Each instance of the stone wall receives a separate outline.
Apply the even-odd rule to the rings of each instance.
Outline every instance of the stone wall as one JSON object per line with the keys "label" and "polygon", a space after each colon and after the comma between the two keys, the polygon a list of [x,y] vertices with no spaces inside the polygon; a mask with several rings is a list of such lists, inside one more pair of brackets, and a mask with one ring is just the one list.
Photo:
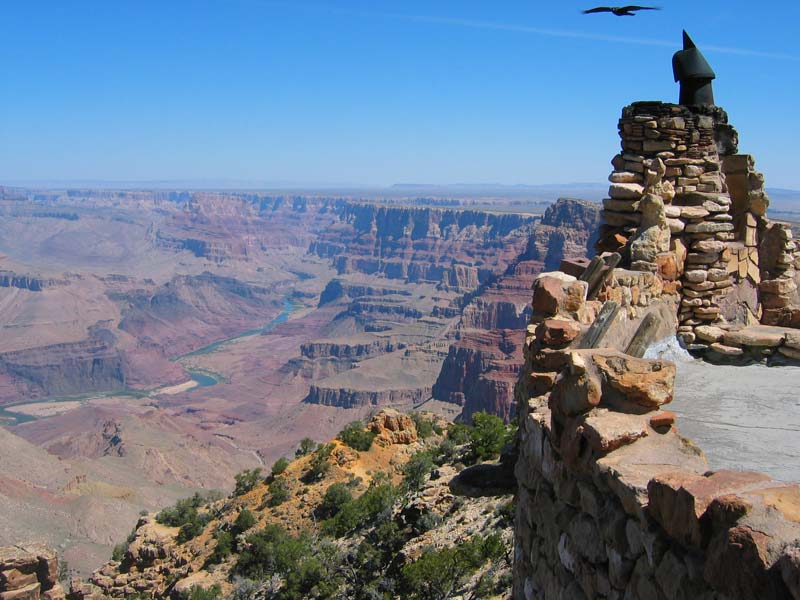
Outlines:
{"label": "stone wall", "polygon": [[65,593],[58,581],[58,558],[53,551],[43,546],[35,545],[0,548],[0,600],[61,600],[65,599]]}
{"label": "stone wall", "polygon": [[[534,284],[533,305],[535,309],[527,334],[524,367],[515,391],[520,420],[519,455],[516,467],[518,494],[515,527],[514,600],[553,599],[705,599],[800,598],[800,486],[780,484],[759,473],[724,471],[710,472],[702,452],[677,432],[674,414],[662,408],[672,400],[675,366],[667,361],[635,358],[618,351],[628,341],[621,335],[616,348],[583,348],[599,302],[585,299],[586,284],[561,272],[542,274]],[[600,295],[619,297],[621,285],[629,289],[644,282],[625,273],[612,278]]]}
{"label": "stone wall", "polygon": [[760,324],[795,328],[800,327],[800,295],[798,291],[800,255],[787,224],[769,222],[766,213],[769,202],[762,175],[755,170],[752,156],[738,154],[738,135],[728,123],[727,114],[719,107],[688,107],[657,102],[640,102],[624,108],[619,124],[622,152],[613,158],[608,199],[604,199],[603,224],[597,249],[622,253],[622,265],[630,270],[658,273],[673,293],[679,294],[678,337],[689,350],[713,358],[752,356],[748,346],[728,346],[719,342],[710,343],[698,335],[697,328],[711,325],[730,331]]}

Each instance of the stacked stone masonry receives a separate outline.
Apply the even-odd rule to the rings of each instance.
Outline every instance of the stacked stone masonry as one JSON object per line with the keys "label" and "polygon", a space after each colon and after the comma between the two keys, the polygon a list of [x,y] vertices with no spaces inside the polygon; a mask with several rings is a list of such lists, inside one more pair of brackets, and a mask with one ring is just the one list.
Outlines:
{"label": "stacked stone masonry", "polygon": [[698,334],[697,327],[713,326],[727,330],[742,330],[759,324],[792,328],[800,328],[800,295],[798,291],[800,255],[788,224],[770,222],[765,215],[769,201],[764,189],[764,177],[754,169],[754,160],[748,155],[737,154],[738,136],[720,107],[688,107],[657,102],[639,102],[625,108],[619,123],[622,152],[613,158],[608,199],[604,199],[603,222],[597,248],[601,251],[620,252],[628,270],[657,273],[665,285],[665,293],[678,295],[678,337],[689,350],[716,358],[795,358],[797,349],[781,354],[772,346],[752,345],[730,346],[720,341],[710,342]]}
{"label": "stacked stone masonry", "polygon": [[[634,301],[629,289],[650,280],[627,271],[612,278],[600,294],[621,299],[628,305],[604,336],[610,347],[585,348],[584,339],[602,302],[586,299],[587,284],[562,272],[544,273],[534,283],[532,316],[525,344],[525,365],[515,391],[520,417],[519,454],[516,466],[518,493],[515,527],[514,600],[607,599],[631,600],[800,598],[800,489],[757,473],[725,471],[711,472],[701,451],[677,433],[674,414],[664,408],[672,399],[676,369],[670,361],[635,358],[619,351],[627,345],[633,328],[623,325],[635,308],[634,324],[659,303]],[[619,290],[628,285],[627,301]]]}

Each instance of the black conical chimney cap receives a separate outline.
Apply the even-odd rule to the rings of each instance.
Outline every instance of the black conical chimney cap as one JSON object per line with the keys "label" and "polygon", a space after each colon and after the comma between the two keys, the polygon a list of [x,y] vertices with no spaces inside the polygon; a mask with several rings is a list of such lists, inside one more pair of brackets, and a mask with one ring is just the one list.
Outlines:
{"label": "black conical chimney cap", "polygon": [[694,48],[696,48],[695,44],[686,31],[687,30],[683,30],[683,49],[686,50]]}

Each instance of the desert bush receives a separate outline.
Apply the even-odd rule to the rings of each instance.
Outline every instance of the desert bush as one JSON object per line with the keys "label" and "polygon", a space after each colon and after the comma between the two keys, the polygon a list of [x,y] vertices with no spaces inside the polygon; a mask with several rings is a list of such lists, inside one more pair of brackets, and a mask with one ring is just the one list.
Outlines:
{"label": "desert bush", "polygon": [[168,507],[160,511],[155,518],[158,523],[173,527],[179,527],[196,517],[197,509],[207,502],[206,496],[196,492],[192,497],[178,500],[172,507]]}
{"label": "desert bush", "polygon": [[234,579],[234,587],[229,600],[252,600],[258,592],[261,586],[258,582],[244,578],[238,577]]}
{"label": "desert bush", "polygon": [[353,531],[369,526],[379,525],[391,517],[392,508],[399,495],[399,490],[382,477],[376,477],[366,492],[359,497],[341,506],[334,517],[324,522],[323,531],[335,537],[342,537]]}
{"label": "desert bush", "polygon": [[282,457],[277,460],[273,464],[271,468],[271,473],[273,477],[275,477],[285,472],[291,462],[285,457]]}
{"label": "desert bush", "polygon": [[346,503],[352,502],[353,498],[351,491],[347,484],[343,483],[335,483],[327,488],[325,495],[321,503],[315,511],[316,516],[322,520],[334,517]]}
{"label": "desert bush", "polygon": [[347,425],[337,436],[343,443],[352,448],[359,451],[365,451],[369,450],[376,435],[374,432],[366,430],[361,422],[355,421]]}
{"label": "desert bush", "polygon": [[298,448],[295,453],[296,457],[306,456],[312,452],[317,448],[317,443],[312,439],[307,437],[302,439],[300,443]]}
{"label": "desert bush", "polygon": [[112,551],[112,560],[119,562],[122,561],[130,545],[134,540],[136,536],[136,530],[134,529],[127,537],[125,541],[115,545]]}
{"label": "desert bush", "polygon": [[466,444],[470,439],[472,427],[463,423],[453,423],[448,427],[447,434],[447,438],[457,445]]}
{"label": "desert bush", "polygon": [[312,483],[321,480],[328,472],[330,468],[329,458],[334,447],[331,443],[327,445],[320,445],[314,453],[309,463],[309,467],[301,480],[305,483]]}
{"label": "desert bush", "polygon": [[415,424],[418,436],[424,439],[430,437],[435,434],[440,435],[442,434],[442,430],[435,422],[432,418],[426,417],[420,413],[416,412],[412,412],[410,415]]}
{"label": "desert bush", "polygon": [[235,537],[231,532],[219,529],[215,532],[214,536],[217,542],[214,550],[208,560],[208,564],[219,564],[229,556],[230,556],[235,549]]}
{"label": "desert bush", "polygon": [[180,595],[181,600],[218,600],[221,596],[221,588],[219,585],[215,585],[209,588],[203,588],[199,586],[194,586],[187,592]]}
{"label": "desert bush", "polygon": [[423,450],[414,454],[403,467],[403,483],[407,490],[412,492],[420,489],[424,484],[428,475],[430,474],[434,467],[433,457],[431,451]]}
{"label": "desert bush", "polygon": [[289,534],[279,526],[271,524],[247,538],[247,547],[241,551],[233,572],[243,577],[258,581],[267,580],[277,575],[283,579],[283,584],[273,597],[277,600],[287,600],[301,598],[310,596],[321,600],[335,597],[341,583],[337,574],[340,561],[338,551],[332,544],[314,544],[311,538],[304,533],[296,537]]}
{"label": "desert bush", "polygon": [[470,431],[469,442],[469,448],[471,453],[476,460],[490,460],[496,458],[510,438],[510,433],[503,421],[499,417],[483,412],[473,414],[472,418],[474,425]]}
{"label": "desert bush", "polygon": [[198,514],[195,509],[194,517],[190,519],[182,525],[176,538],[178,543],[184,543],[200,535],[206,526],[211,520],[211,516],[207,514]]}
{"label": "desert bush", "polygon": [[231,532],[234,537],[250,529],[256,524],[257,520],[253,512],[245,508],[240,511],[232,525]]}
{"label": "desert bush", "polygon": [[290,490],[288,485],[284,478],[276,478],[268,487],[269,498],[267,505],[271,507],[276,507],[287,501],[290,497]]}
{"label": "desert bush", "polygon": [[249,469],[235,475],[235,483],[234,496],[241,496],[253,490],[258,483],[262,480],[262,468],[256,468],[254,469]]}
{"label": "desert bush", "polygon": [[403,567],[402,573],[410,598],[422,600],[444,600],[451,597],[460,585],[488,560],[495,560],[504,553],[502,538],[495,533],[485,538],[475,535],[467,542],[458,546],[439,549],[427,549],[418,560]]}

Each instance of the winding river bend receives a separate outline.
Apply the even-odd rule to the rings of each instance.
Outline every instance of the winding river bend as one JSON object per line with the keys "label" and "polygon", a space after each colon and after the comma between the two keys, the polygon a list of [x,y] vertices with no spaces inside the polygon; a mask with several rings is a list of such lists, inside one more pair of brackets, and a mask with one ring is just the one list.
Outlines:
{"label": "winding river bend", "polygon": [[[216,341],[198,349],[171,359],[176,362],[181,362],[186,359],[209,354],[215,352],[226,345],[241,339],[270,332],[280,325],[288,321],[291,315],[303,306],[286,297],[283,301],[283,309],[277,316],[264,326],[246,331],[238,335]],[[210,387],[220,382],[216,374],[205,371],[186,369],[193,380],[197,382],[198,387]]]}
{"label": "winding river bend", "polygon": [[[83,402],[95,398],[107,396],[140,398],[146,396],[160,388],[152,390],[143,390],[127,389],[65,397],[52,398],[45,398],[14,403],[0,408],[0,426],[15,425],[36,420],[41,417],[14,411],[14,407],[26,405],[45,403]],[[246,331],[228,338],[218,340],[198,349],[171,359],[175,362],[181,362],[186,359],[215,352],[224,346],[240,339],[270,332],[280,325],[288,321],[291,315],[302,308],[301,304],[297,303],[286,297],[283,301],[282,311],[273,319],[264,326]],[[187,368],[187,374],[198,384],[189,390],[213,386],[220,382],[220,376],[215,373]]]}

